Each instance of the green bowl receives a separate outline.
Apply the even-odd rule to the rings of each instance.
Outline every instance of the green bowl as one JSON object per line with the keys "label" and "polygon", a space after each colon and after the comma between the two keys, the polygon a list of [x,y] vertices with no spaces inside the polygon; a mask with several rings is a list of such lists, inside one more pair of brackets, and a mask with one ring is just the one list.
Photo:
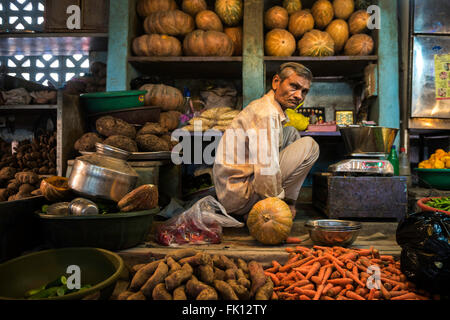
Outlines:
{"label": "green bowl", "polygon": [[67,272],[68,266],[75,265],[80,267],[81,281],[81,285],[92,285],[88,289],[58,297],[45,298],[44,300],[79,300],[89,295],[100,292],[100,299],[108,299],[114,290],[115,285],[124,268],[124,263],[121,257],[115,253],[103,249],[93,248],[66,248],[47,250],[33,253],[10,260],[0,265],[0,300],[19,299],[24,299],[25,292],[42,286],[50,282],[63,275],[70,276]]}
{"label": "green bowl", "polygon": [[132,90],[128,91],[120,91],[102,92],[82,94],[80,96],[81,102],[83,107],[87,113],[93,113],[113,111],[144,106],[144,97],[147,91],[143,90]]}
{"label": "green bowl", "polygon": [[430,187],[443,190],[450,190],[450,169],[432,169],[416,168],[415,170],[418,175],[420,184],[425,187]]}
{"label": "green bowl", "polygon": [[43,214],[39,214],[40,228],[44,241],[57,248],[66,247],[96,247],[114,251],[121,250],[133,247],[144,241],[150,230],[153,221],[154,215],[159,212],[159,207],[155,209],[135,212],[120,213],[99,215],[73,216],[63,216]]}

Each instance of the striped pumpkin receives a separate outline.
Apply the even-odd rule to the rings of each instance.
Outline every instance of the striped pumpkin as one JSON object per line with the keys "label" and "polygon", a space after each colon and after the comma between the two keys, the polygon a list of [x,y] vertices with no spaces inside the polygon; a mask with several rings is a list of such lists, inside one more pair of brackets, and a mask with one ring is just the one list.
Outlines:
{"label": "striped pumpkin", "polygon": [[335,44],[333,39],[327,32],[323,32],[315,29],[306,33],[301,40],[298,41],[298,47],[300,56],[310,56],[315,57],[326,56],[330,56],[334,55],[334,50]]}
{"label": "striped pumpkin", "polygon": [[240,0],[216,0],[215,5],[215,10],[221,19],[224,24],[228,26],[235,26],[239,24],[242,18],[243,14],[243,2]]}
{"label": "striped pumpkin", "polygon": [[327,25],[331,22],[334,16],[334,10],[333,6],[330,1],[326,0],[320,0],[316,2],[315,2],[311,10],[316,26],[317,29],[325,29]]}
{"label": "striped pumpkin", "polygon": [[289,15],[301,10],[302,9],[302,5],[301,0],[284,0],[283,2],[283,6],[287,11]]}
{"label": "striped pumpkin", "polygon": [[286,30],[282,29],[273,29],[266,34],[265,41],[265,51],[266,55],[271,56],[290,56],[294,53],[296,48],[296,44],[294,36]]}
{"label": "striped pumpkin", "polygon": [[314,21],[313,17],[310,12],[309,12],[305,10],[301,10],[296,12],[289,17],[289,21],[288,30],[295,36],[293,37],[299,38],[305,34],[306,32],[311,31],[314,27]]}
{"label": "striped pumpkin", "polygon": [[341,19],[336,19],[331,22],[326,29],[326,32],[330,34],[330,35],[333,39],[335,43],[335,51],[336,53],[340,52],[343,48],[349,37],[349,30],[348,25],[346,21]]}
{"label": "striped pumpkin", "polygon": [[345,45],[344,51],[345,55],[357,56],[361,56],[370,55],[372,52],[374,48],[374,43],[373,38],[366,34],[357,34],[350,37],[350,38]]}

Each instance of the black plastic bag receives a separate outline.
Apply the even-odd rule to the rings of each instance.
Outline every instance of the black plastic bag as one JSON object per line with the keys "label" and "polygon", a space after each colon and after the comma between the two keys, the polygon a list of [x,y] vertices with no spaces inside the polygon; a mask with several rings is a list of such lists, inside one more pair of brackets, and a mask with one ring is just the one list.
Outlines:
{"label": "black plastic bag", "polygon": [[445,214],[430,212],[421,212],[408,215],[398,226],[396,235],[397,243],[402,247],[401,260],[401,268],[403,273],[414,283],[419,287],[433,293],[449,295],[450,275],[450,216]]}

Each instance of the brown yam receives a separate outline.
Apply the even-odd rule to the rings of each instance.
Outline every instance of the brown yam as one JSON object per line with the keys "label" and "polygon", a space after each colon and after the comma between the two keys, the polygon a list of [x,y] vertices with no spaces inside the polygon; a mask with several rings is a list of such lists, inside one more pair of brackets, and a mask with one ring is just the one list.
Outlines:
{"label": "brown yam", "polygon": [[104,141],[103,140],[98,134],[93,132],[89,132],[80,137],[75,143],[74,145],[74,149],[78,151],[95,152],[96,148],[95,144],[97,143],[101,143]]}
{"label": "brown yam", "polygon": [[196,300],[218,300],[218,295],[215,289],[211,287],[208,287],[201,291],[196,298]]}
{"label": "brown yam", "polygon": [[224,262],[219,255],[215,254],[216,255],[213,255],[212,259],[214,266],[223,270],[225,270],[227,269],[225,264]]}
{"label": "brown yam", "polygon": [[236,280],[236,275],[235,270],[237,269],[227,269],[225,272],[225,276],[226,280]]}
{"label": "brown yam", "polygon": [[185,285],[182,285],[175,289],[174,288],[173,295],[173,300],[187,300],[186,292],[185,291]]}
{"label": "brown yam", "polygon": [[135,292],[139,290],[147,281],[153,274],[157,268],[158,266],[163,260],[156,260],[158,261],[151,262],[147,264],[143,267],[138,270],[131,281],[130,290]]}
{"label": "brown yam", "polygon": [[5,167],[0,170],[0,180],[9,180],[13,179],[16,173],[16,169],[12,167]]}
{"label": "brown yam", "polygon": [[196,269],[200,282],[201,281],[208,284],[213,284],[213,283],[215,279],[215,275],[214,268],[209,264],[207,265],[201,265],[197,267],[197,271]]}
{"label": "brown yam", "polygon": [[149,298],[152,296],[153,289],[154,289],[157,284],[164,282],[165,279],[169,271],[169,267],[164,262],[160,262],[157,268],[153,274],[142,287],[141,289],[145,296]]}
{"label": "brown yam", "polygon": [[137,264],[133,266],[132,265],[130,272],[133,276],[142,268],[147,265],[145,264]]}
{"label": "brown yam", "polygon": [[32,172],[20,172],[15,174],[15,178],[18,183],[23,184],[29,184],[34,185],[38,183],[39,181],[39,177],[36,173]]}
{"label": "brown yam", "polygon": [[239,300],[238,296],[236,294],[232,288],[227,282],[219,280],[215,280],[214,282],[214,286],[216,289],[220,294],[223,300]]}
{"label": "brown yam", "polygon": [[169,257],[166,258],[166,263],[169,267],[169,275],[181,269],[182,268],[180,264],[176,262],[173,258]]}
{"label": "brown yam", "polygon": [[193,267],[195,267],[199,265],[206,265],[210,263],[211,261],[211,256],[208,254],[201,252],[200,252],[193,256],[184,258],[180,260],[179,261],[180,264],[188,263]]}
{"label": "brown yam", "polygon": [[197,298],[198,295],[204,290],[210,288],[212,289],[212,287],[200,281],[194,276],[192,276],[192,277],[186,284],[186,292],[189,297],[193,299]]}
{"label": "brown yam", "polygon": [[187,263],[185,263],[180,270],[177,271],[173,273],[165,278],[165,285],[167,290],[171,291],[182,284],[184,282],[191,278],[193,271],[192,267]]}
{"label": "brown yam", "polygon": [[244,287],[249,288],[250,288],[251,284],[250,280],[248,279],[246,275],[242,269],[237,269],[236,271],[236,275],[237,283],[244,286]]}
{"label": "brown yam", "polygon": [[129,296],[126,300],[146,300],[146,298],[142,291],[139,291]]}
{"label": "brown yam", "polygon": [[166,258],[170,257],[177,261],[184,258],[196,255],[197,253],[198,252],[194,249],[188,248],[184,249],[178,249],[173,251],[169,254],[166,255]]}
{"label": "brown yam", "polygon": [[249,272],[247,263],[242,259],[240,258],[239,257],[236,261],[236,263],[239,269],[242,269],[244,273],[248,273]]}
{"label": "brown yam", "polygon": [[224,255],[220,255],[220,259],[222,260],[224,265],[225,265],[226,269],[236,269],[238,268],[236,264],[233,261],[233,260]]}
{"label": "brown yam", "polygon": [[223,270],[216,267],[214,267],[214,279],[217,280],[226,280],[226,274],[224,270],[223,272]]}
{"label": "brown yam", "polygon": [[128,137],[133,140],[136,136],[136,130],[134,126],[126,122],[121,119],[110,116],[105,116],[96,120],[96,128],[99,133],[104,136],[109,137],[115,135],[120,135]]}
{"label": "brown yam", "polygon": [[271,279],[269,278],[267,278],[265,284],[258,289],[255,296],[255,300],[270,300],[272,296],[273,290],[273,283]]}
{"label": "brown yam", "polygon": [[248,264],[249,272],[252,284],[250,293],[252,297],[255,295],[259,288],[263,286],[266,282],[266,276],[262,267],[258,262],[254,261],[250,261]]}
{"label": "brown yam", "polygon": [[36,188],[36,187],[30,184],[24,184],[19,187],[19,193],[22,194],[31,194],[31,192],[33,192]]}
{"label": "brown yam", "polygon": [[232,288],[240,300],[249,300],[250,298],[250,293],[248,289],[244,286],[240,284],[235,280],[227,280],[227,282]]}
{"label": "brown yam", "polygon": [[153,290],[152,296],[153,300],[173,300],[172,295],[167,291],[164,283],[158,283]]}
{"label": "brown yam", "polygon": [[127,298],[134,294],[135,294],[135,292],[129,291],[125,291],[123,292],[118,296],[117,300],[127,300]]}

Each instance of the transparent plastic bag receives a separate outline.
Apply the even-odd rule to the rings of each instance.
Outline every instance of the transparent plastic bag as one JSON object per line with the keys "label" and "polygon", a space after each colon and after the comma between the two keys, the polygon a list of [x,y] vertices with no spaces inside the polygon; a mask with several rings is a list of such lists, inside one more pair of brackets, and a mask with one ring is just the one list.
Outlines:
{"label": "transparent plastic bag", "polygon": [[215,244],[221,242],[222,232],[222,227],[243,227],[245,224],[238,221],[227,214],[225,209],[213,196],[208,196],[199,200],[189,209],[179,215],[168,220],[157,229],[157,240],[160,244],[168,246],[175,246],[191,244]]}

